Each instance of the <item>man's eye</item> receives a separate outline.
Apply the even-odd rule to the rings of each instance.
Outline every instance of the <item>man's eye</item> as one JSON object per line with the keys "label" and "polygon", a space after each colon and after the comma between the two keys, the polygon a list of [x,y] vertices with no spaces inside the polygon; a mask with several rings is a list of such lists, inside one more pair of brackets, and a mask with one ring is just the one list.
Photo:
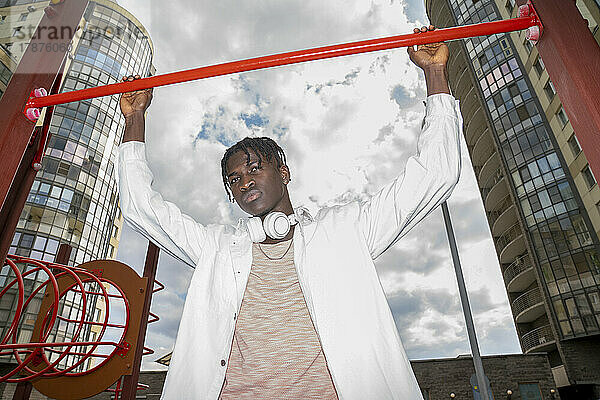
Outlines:
{"label": "man's eye", "polygon": [[240,179],[236,177],[237,178],[232,178],[230,181],[230,185],[232,185],[238,181]]}
{"label": "man's eye", "polygon": [[258,166],[254,165],[256,166],[252,166],[250,170],[250,172],[255,172],[259,169]]}

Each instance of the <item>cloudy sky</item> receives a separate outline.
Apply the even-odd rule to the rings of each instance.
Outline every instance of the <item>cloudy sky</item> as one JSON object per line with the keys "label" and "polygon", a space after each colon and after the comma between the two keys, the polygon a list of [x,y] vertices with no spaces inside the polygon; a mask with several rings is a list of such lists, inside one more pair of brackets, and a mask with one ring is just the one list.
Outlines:
{"label": "cloudy sky", "polygon": [[[405,48],[216,78],[156,89],[148,115],[147,148],[149,161],[155,176],[154,187],[186,213],[205,223],[233,223],[244,214],[227,201],[220,175],[220,160],[226,147],[248,135],[275,137],[286,151],[292,178],[290,189],[293,206],[303,205],[313,211],[323,206],[339,203],[373,192],[401,172],[408,157],[415,151],[420,123],[424,113],[425,87],[423,77],[408,59]],[[119,0],[120,4],[136,15],[149,31],[155,47],[154,65],[162,73],[287,51],[411,32],[414,27],[428,24],[422,0],[305,0],[267,1]],[[375,262],[405,348],[411,359],[451,357],[470,352],[441,211],[437,210],[401,241]],[[460,182],[449,201],[482,354],[521,353],[501,276],[469,157],[463,144],[463,171]],[[162,369],[153,360],[172,351],[192,269],[162,253],[157,277],[167,288],[154,296],[152,309],[162,320],[150,325],[146,341],[157,353],[144,359],[143,369]],[[125,227],[117,257],[141,272],[147,241]]]}

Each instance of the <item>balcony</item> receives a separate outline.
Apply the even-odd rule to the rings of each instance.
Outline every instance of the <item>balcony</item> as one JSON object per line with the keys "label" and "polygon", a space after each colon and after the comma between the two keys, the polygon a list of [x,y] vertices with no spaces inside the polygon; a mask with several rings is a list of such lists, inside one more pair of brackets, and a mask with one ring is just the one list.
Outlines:
{"label": "balcony", "polygon": [[508,187],[502,171],[499,167],[483,185],[481,191],[486,211],[491,211],[496,210],[500,202],[502,202],[508,194]]}
{"label": "balcony", "polygon": [[511,226],[518,222],[517,210],[514,204],[510,200],[507,204],[503,202],[502,207],[499,206],[495,208],[500,214],[493,224],[491,228],[492,235],[498,235],[507,230]]}
{"label": "balcony", "polygon": [[495,240],[497,250],[501,252],[501,251],[505,249],[507,245],[517,238],[522,235],[522,231],[520,226],[517,222],[507,229],[498,237]]}
{"label": "balcony", "polygon": [[516,323],[526,323],[531,322],[545,314],[544,302],[540,291],[538,287],[536,287],[519,296],[513,301],[511,306]]}
{"label": "balcony", "polygon": [[484,183],[481,184],[481,189],[482,197],[485,199],[491,190],[504,176],[501,168],[499,166],[491,173],[485,181],[479,181]]}
{"label": "balcony", "polygon": [[467,110],[468,115],[463,115],[464,119],[465,134],[465,138],[468,146],[472,147],[483,134],[488,134],[489,131],[486,126],[480,109],[476,109],[471,112],[471,110]]}
{"label": "balcony", "polygon": [[509,195],[507,195],[500,201],[498,206],[496,210],[487,212],[489,225],[491,228],[495,223],[496,220],[503,214],[506,209],[512,205],[512,203],[511,199]]}
{"label": "balcony", "polygon": [[487,134],[482,134],[473,147],[471,154],[473,164],[478,165],[482,165],[490,156],[495,150],[495,147],[492,139],[489,133],[485,133]]}
{"label": "balcony", "polygon": [[521,336],[521,342],[522,348],[524,353],[527,353],[539,351],[547,351],[555,346],[555,338],[552,332],[550,325],[546,325],[535,329]]}
{"label": "balcony", "polygon": [[493,173],[500,167],[500,160],[497,152],[493,152],[490,156],[485,162],[481,168],[477,176],[477,180],[480,182],[484,182],[488,180]]}
{"label": "balcony", "polygon": [[500,256],[500,262],[504,264],[512,263],[517,256],[523,253],[526,249],[525,239],[521,228],[518,223],[516,223],[503,232],[502,235],[495,240],[497,250]]}
{"label": "balcony", "polygon": [[535,280],[533,265],[529,256],[526,254],[518,258],[505,269],[503,275],[506,287],[508,292],[521,292],[531,285]]}

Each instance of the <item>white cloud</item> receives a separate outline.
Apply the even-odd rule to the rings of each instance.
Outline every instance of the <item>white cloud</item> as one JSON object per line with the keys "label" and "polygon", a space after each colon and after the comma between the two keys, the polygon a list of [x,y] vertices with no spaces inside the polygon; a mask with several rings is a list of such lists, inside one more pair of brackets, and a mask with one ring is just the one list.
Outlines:
{"label": "white cloud", "polygon": [[[404,48],[216,78],[156,89],[148,120],[148,157],[155,176],[155,188],[199,221],[231,223],[244,214],[227,201],[221,182],[219,161],[227,144],[250,134],[275,136],[287,153],[292,174],[291,191],[293,204],[313,208],[373,191],[402,171],[407,158],[415,151],[417,134],[423,115],[424,83],[417,69],[409,61]],[[323,1],[309,0],[252,2],[175,0],[167,3],[147,0],[123,0],[119,2],[146,24],[156,48],[155,64],[161,73],[285,51],[411,32],[411,21],[427,19],[414,16],[414,7],[407,18],[404,1]],[[457,294],[456,285],[441,214],[437,211],[379,260],[376,264],[409,355],[420,358],[450,356],[469,351]],[[483,353],[519,351],[495,254],[468,157],[464,148],[464,174],[450,202],[468,287],[473,294],[488,292],[490,297],[474,308]],[[147,344],[157,349],[157,357],[166,353],[172,346],[191,269],[162,256],[158,274],[168,288],[156,294],[153,307],[164,320],[149,327]],[[143,242],[128,230],[124,232],[119,257],[143,259]],[[143,367],[155,370],[158,366],[146,360]],[[447,312],[438,311],[446,301]]]}

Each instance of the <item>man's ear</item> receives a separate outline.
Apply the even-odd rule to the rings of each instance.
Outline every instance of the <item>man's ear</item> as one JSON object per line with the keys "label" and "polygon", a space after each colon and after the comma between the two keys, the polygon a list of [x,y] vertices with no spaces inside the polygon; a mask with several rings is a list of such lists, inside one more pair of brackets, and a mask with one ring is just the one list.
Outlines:
{"label": "man's ear", "polygon": [[282,179],[283,183],[287,185],[291,180],[290,172],[288,166],[286,165],[282,165],[279,169]]}

